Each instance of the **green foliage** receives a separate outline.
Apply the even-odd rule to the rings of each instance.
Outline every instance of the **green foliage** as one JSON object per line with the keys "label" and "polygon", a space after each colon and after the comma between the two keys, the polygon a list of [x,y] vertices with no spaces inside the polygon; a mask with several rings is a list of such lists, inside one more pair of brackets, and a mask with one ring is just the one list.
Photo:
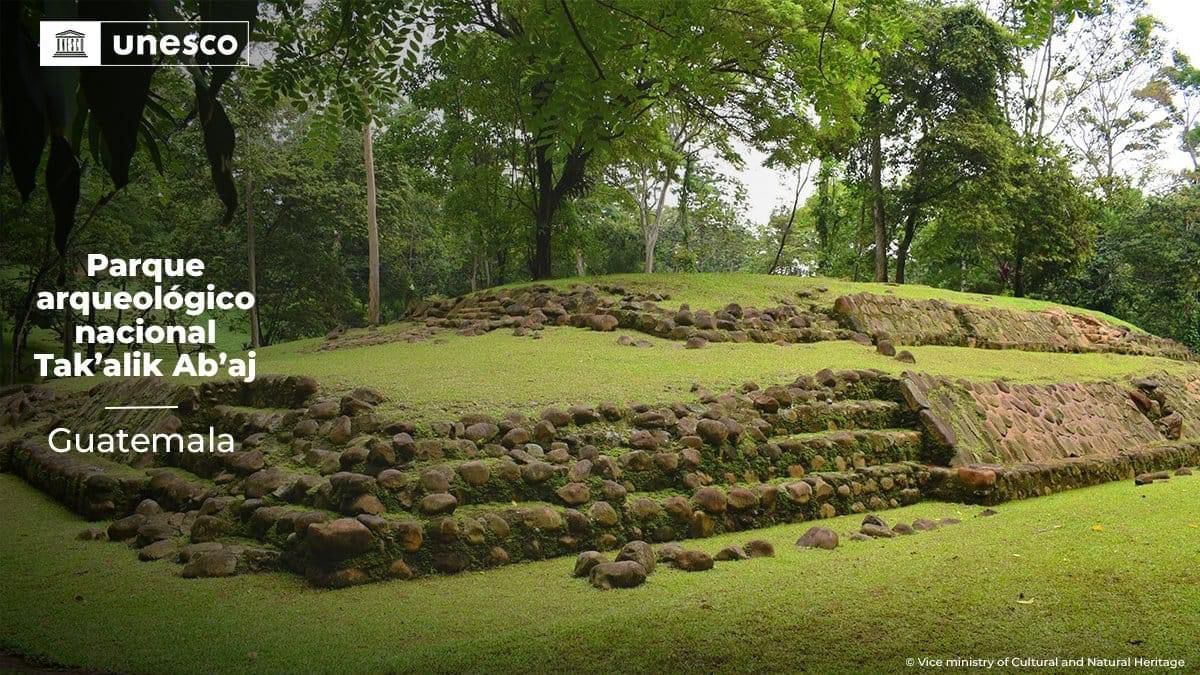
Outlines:
{"label": "green foliage", "polygon": [[1046,294],[1062,300],[1100,308],[1137,322],[1149,331],[1183,341],[1194,349],[1200,348],[1200,274],[1194,262],[1200,254],[1200,188],[1188,186],[1167,195],[1144,198],[1130,190],[1107,205],[1097,243],[1097,253],[1080,273],[1062,282]]}
{"label": "green foliage", "polygon": [[873,82],[874,52],[859,47],[870,39],[887,46],[892,38],[876,10],[846,2],[832,13],[822,3],[751,0],[727,7],[724,3],[643,3],[622,1],[614,3],[528,3],[430,4],[422,9],[432,16],[435,29],[422,88],[435,92],[433,104],[505,132],[500,138],[518,138],[518,147],[509,155],[512,173],[520,172],[523,201],[534,221],[531,271],[539,278],[551,274],[551,239],[560,207],[593,187],[598,167],[616,140],[644,136],[659,119],[652,112],[669,108],[685,111],[701,122],[733,133],[770,152],[773,160],[788,162],[815,146],[820,136],[835,138],[855,129],[854,116]]}

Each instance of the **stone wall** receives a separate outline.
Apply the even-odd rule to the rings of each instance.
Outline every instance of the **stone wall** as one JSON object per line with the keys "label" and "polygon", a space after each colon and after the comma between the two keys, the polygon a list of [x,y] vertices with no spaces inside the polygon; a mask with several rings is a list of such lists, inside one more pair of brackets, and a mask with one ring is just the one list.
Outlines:
{"label": "stone wall", "polygon": [[92,461],[76,455],[55,453],[42,443],[30,440],[14,440],[0,446],[0,470],[15,474],[86,518],[93,520],[109,518],[130,512],[140,499],[148,478],[143,474],[103,460]]}
{"label": "stone wall", "polygon": [[[1200,441],[1168,444],[1164,439],[1194,432],[1200,379],[1163,375],[1122,383],[1027,385],[968,382],[908,373],[899,379],[876,370],[826,370],[767,387],[750,382],[719,394],[697,388],[694,401],[607,403],[547,407],[537,415],[473,413],[421,427],[388,414],[383,393],[364,387],[332,395],[305,378],[266,378],[250,386],[229,381],[176,389],[153,380],[63,396],[25,388],[0,399],[0,409],[27,439],[0,444],[0,470],[12,471],[89,518],[121,517],[106,530],[111,540],[134,543],[142,560],[177,555],[186,576],[209,576],[286,566],[319,585],[337,587],[375,580],[482,568],[593,549],[609,550],[636,539],[658,542],[889,508],[931,497],[990,504],[1197,463]],[[182,404],[178,416],[122,419],[158,428],[171,419],[184,431],[212,424],[236,437],[238,451],[223,455],[177,453],[156,457],[157,466],[135,468],[102,458],[54,454],[37,442],[51,425],[119,396],[149,397],[154,391]]]}
{"label": "stone wall", "polygon": [[1110,382],[1028,385],[1009,384],[1002,381],[981,383],[908,373],[907,377],[931,414],[952,432],[955,452],[950,462],[956,465],[980,463],[1015,464],[1079,457],[1112,456],[1124,450],[1165,439],[1154,422],[1143,413],[1132,400],[1129,390]]}
{"label": "stone wall", "polygon": [[1180,434],[1180,438],[1200,438],[1200,375],[1176,375],[1161,373],[1149,377],[1133,379],[1133,384],[1145,392],[1150,400],[1147,415],[1156,419],[1176,413],[1182,416]]}
{"label": "stone wall", "polygon": [[[408,316],[429,329],[452,329],[464,335],[477,335],[497,329],[512,329],[515,335],[537,337],[545,326],[569,326],[599,331],[612,331],[618,327],[681,342],[699,337],[709,342],[802,343],[851,338],[850,332],[840,328],[828,312],[828,306],[818,301],[807,291],[797,293],[795,298],[781,298],[778,305],[759,308],[732,302],[719,309],[693,308],[685,303],[677,309],[668,309],[658,304],[665,297],[658,294],[635,293],[618,286],[595,286],[577,284],[562,290],[542,285],[484,291],[457,298],[424,301],[415,306]],[[331,349],[397,339],[396,334],[344,335],[336,332],[329,335],[322,349]]]}
{"label": "stone wall", "polygon": [[833,308],[836,315],[849,327],[858,332],[868,335],[886,334],[898,344],[966,346],[970,335],[959,319],[955,306],[940,300],[909,300],[887,295],[860,293],[836,298]]}
{"label": "stone wall", "polygon": [[886,334],[895,343],[914,345],[940,345],[1056,352],[1105,352],[1159,356],[1189,361],[1195,356],[1184,346],[1171,340],[1129,330],[1092,317],[1056,309],[1034,312],[949,303],[939,300],[915,300],[886,295],[861,293],[837,298],[833,311],[847,327],[868,335]]}
{"label": "stone wall", "polygon": [[[633,539],[660,542],[787,523],[890,508],[919,501],[929,472],[923,465],[909,463],[867,468],[855,473],[820,473],[797,480],[736,486],[697,488],[691,496],[627,498],[618,494],[594,503],[585,510],[539,505],[496,509],[423,520],[395,520],[363,515],[307,525],[324,515],[318,512],[303,513],[281,509],[268,513],[242,505],[234,511],[252,514],[256,536],[279,544],[284,550],[283,560],[291,569],[305,574],[313,584],[335,587],[388,577],[479,569],[512,562],[542,559],[589,549],[612,550]],[[304,533],[295,534],[295,523],[307,520]]]}
{"label": "stone wall", "polygon": [[1049,495],[1061,491],[1121,480],[1131,480],[1138,476],[1200,465],[1200,441],[1187,441],[1125,450],[1113,455],[1070,458],[1056,461],[1010,465],[972,465],[949,469],[933,470],[927,492],[934,498],[964,503],[997,504],[1007,501]]}

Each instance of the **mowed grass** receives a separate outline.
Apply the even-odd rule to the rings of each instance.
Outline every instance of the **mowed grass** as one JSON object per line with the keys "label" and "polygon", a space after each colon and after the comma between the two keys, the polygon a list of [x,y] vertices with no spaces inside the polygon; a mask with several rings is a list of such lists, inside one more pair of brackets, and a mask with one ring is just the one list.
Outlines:
{"label": "mowed grass", "polygon": [[[568,576],[574,561],[564,558],[460,575],[328,591],[308,589],[300,578],[281,573],[208,580],[183,580],[174,563],[140,563],[126,545],[75,541],[83,522],[13,476],[0,476],[0,515],[6,527],[0,542],[0,647],[50,662],[132,673],[446,672],[811,671],[876,672],[902,670],[907,657],[1135,657],[1184,659],[1191,668],[1200,662],[1200,520],[1200,477],[1182,477],[1140,488],[1128,481],[999,506],[996,517],[975,517],[982,508],[930,502],[882,513],[888,521],[957,516],[964,523],[910,537],[863,543],[846,541],[834,552],[797,550],[792,543],[812,522],[689,542],[708,553],[758,536],[774,543],[777,558],[718,564],[714,571],[689,574],[660,567],[641,588],[602,592]],[[857,527],[859,515],[821,522],[843,534]]]}
{"label": "mowed grass", "polygon": [[[1037,311],[1053,308],[1064,309],[1074,313],[1094,316],[1125,327],[1134,328],[1132,324],[1097,311],[1068,306],[1034,299],[961,292],[915,284],[864,283],[824,277],[804,277],[741,273],[660,273],[652,274],[635,273],[558,279],[542,282],[557,288],[566,288],[574,284],[620,285],[632,290],[670,294],[670,299],[660,303],[665,307],[675,307],[686,302],[694,309],[718,309],[732,302],[759,307],[777,304],[783,297],[797,302],[796,291],[805,290],[815,292],[819,288],[828,289],[816,297],[830,305],[837,296],[864,292],[916,300],[938,299],[953,303],[1014,310]],[[527,285],[519,283],[508,287]]]}
{"label": "mowed grass", "polygon": [[1182,372],[1197,369],[1196,365],[1166,359],[1105,354],[1062,354],[941,347],[911,347],[918,363],[909,365],[876,353],[874,349],[844,340],[797,345],[713,343],[701,350],[685,350],[683,343],[627,333],[636,339],[651,339],[652,349],[617,345],[617,333],[603,333],[565,327],[544,329],[542,340],[513,336],[506,330],[465,338],[447,331],[441,339],[316,352],[317,341],[296,342],[260,351],[258,372],[312,375],[331,391],[366,385],[379,388],[390,396],[389,406],[410,410],[415,417],[432,417],[444,412],[525,410],[551,404],[646,401],[691,400],[693,382],[714,390],[754,380],[762,385],[784,383],[821,369],[874,368],[897,374],[908,369],[976,380],[1007,379],[1020,382],[1086,381],[1123,378],[1163,371]]}

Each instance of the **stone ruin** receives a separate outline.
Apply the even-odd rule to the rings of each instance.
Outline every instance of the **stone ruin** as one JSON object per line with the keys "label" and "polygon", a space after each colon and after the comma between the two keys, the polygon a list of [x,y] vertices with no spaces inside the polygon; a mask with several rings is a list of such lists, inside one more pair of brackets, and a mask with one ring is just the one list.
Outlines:
{"label": "stone ruin", "polygon": [[[253,383],[215,382],[189,387],[148,380],[103,383],[87,393],[62,394],[27,386],[0,396],[0,424],[16,428],[0,446],[0,470],[14,473],[89,519],[115,521],[80,536],[131,543],[143,560],[175,559],[186,577],[219,576],[266,569],[291,569],[318,586],[339,587],[383,579],[449,573],[590,551],[615,551],[632,541],[662,543],[778,524],[884,510],[926,499],[988,504],[1200,464],[1200,441],[1189,418],[1197,399],[1177,397],[1200,386],[1200,380],[1158,376],[1129,383],[1037,386],[959,382],[910,373],[898,378],[873,370],[824,371],[765,388],[753,383],[724,392],[697,391],[697,402],[585,404],[546,408],[537,416],[472,414],[427,425],[382,414],[383,394],[365,387],[334,396],[307,377],[265,377]],[[158,412],[95,423],[187,431],[211,426],[236,436],[240,448],[232,454],[135,455],[128,464],[102,457],[55,453],[43,444],[48,429],[118,394],[178,402],[178,414]]]}
{"label": "stone ruin", "polygon": [[1091,316],[1052,309],[1039,312],[1011,310],[950,303],[940,300],[912,300],[878,294],[860,293],[837,298],[832,309],[844,325],[860,333],[871,335],[886,333],[895,341],[909,345],[937,345],[1053,352],[1103,352],[1164,357],[1179,360],[1192,360],[1195,356],[1180,343],[1111,324]]}
{"label": "stone ruin", "polygon": [[[863,344],[937,345],[1053,352],[1102,352],[1194,360],[1194,355],[1183,344],[1105,322],[1095,317],[1053,309],[1037,312],[999,309],[934,300],[910,300],[888,295],[860,293],[827,300],[828,288],[802,289],[793,297],[779,297],[776,305],[760,308],[731,303],[713,312],[684,305],[674,311],[659,304],[670,298],[658,293],[639,293],[620,286],[574,285],[563,291],[543,284],[487,291],[456,298],[428,300],[415,305],[403,330],[332,331],[317,349],[330,350],[403,340],[412,342],[436,336],[439,331],[451,330],[469,337],[507,328],[515,335],[538,339],[546,326],[569,326],[603,332],[623,329],[699,347],[715,342],[795,344],[850,339]],[[652,343],[623,336],[621,344],[648,347]]]}
{"label": "stone ruin", "polygon": [[[477,413],[431,423],[391,415],[383,394],[368,387],[332,393],[310,378],[269,376],[248,384],[229,381],[187,386],[146,379],[104,382],[88,392],[62,393],[34,385],[0,390],[0,471],[13,472],[90,520],[114,520],[106,529],[88,528],[81,537],[131,543],[143,560],[174,559],[188,578],[285,568],[327,587],[474,569],[589,551],[617,551],[637,541],[673,552],[677,540],[852,513],[871,513],[927,499],[990,504],[1114,480],[1152,482],[1181,467],[1200,464],[1200,376],[1156,375],[1131,381],[1040,385],[958,381],[911,372],[896,378],[877,370],[826,370],[783,383],[751,384],[720,393],[697,389],[695,402],[588,402],[544,409],[538,415]],[[619,328],[702,347],[710,342],[794,343],[849,339],[910,363],[913,356],[894,344],[936,344],[1025,350],[1146,354],[1191,360],[1192,354],[1178,344],[1063,311],[1021,312],[866,294],[824,299],[825,290],[805,291],[763,309],[732,303],[717,311],[663,308],[666,297],[615,286],[555,288],[537,285],[422,303],[398,330],[334,331],[321,350],[431,337],[449,329],[468,336],[503,329],[536,339],[547,325],[611,331]],[[67,418],[78,432],[219,430],[237,438],[236,453],[109,456],[53,453],[45,444],[46,434]],[[108,411],[104,401],[179,405],[178,411]],[[651,344],[623,334],[620,344]]]}

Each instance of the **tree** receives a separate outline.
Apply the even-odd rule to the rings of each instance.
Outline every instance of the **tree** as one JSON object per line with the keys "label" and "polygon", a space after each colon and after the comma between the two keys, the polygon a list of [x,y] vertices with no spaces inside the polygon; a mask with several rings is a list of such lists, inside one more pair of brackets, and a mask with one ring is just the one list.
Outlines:
{"label": "tree", "polygon": [[[998,85],[1011,67],[1011,43],[1001,28],[978,10],[968,6],[946,7],[913,3],[905,6],[911,26],[907,41],[883,59],[880,76],[889,93],[886,100],[868,102],[865,160],[871,196],[871,215],[874,228],[875,281],[886,281],[888,255],[894,228],[888,225],[889,215],[903,221],[903,233],[896,250],[895,281],[904,283],[909,250],[924,213],[933,201],[950,198],[963,182],[979,178],[994,161],[990,156],[996,130],[1006,125],[997,104]],[[886,162],[900,184],[889,199],[885,194],[883,174]]]}
{"label": "tree", "polygon": [[1157,83],[1164,46],[1157,33],[1159,22],[1145,12],[1144,0],[1116,0],[1105,4],[1105,11],[1080,26],[1080,50],[1091,56],[1091,73],[1076,84],[1068,84],[1063,94],[1076,100],[1075,108],[1066,116],[1064,134],[1093,182],[1106,197],[1110,197],[1123,181],[1132,181],[1144,184],[1155,169],[1155,160],[1161,156],[1160,142],[1170,123],[1159,107],[1164,93]]}
{"label": "tree", "polygon": [[800,196],[808,181],[811,171],[811,165],[805,168],[803,173],[798,175],[791,206],[786,222],[780,227],[779,244],[772,262],[768,270],[768,274],[774,274],[780,267],[781,258],[787,244],[789,236],[795,223]]}
{"label": "tree", "polygon": [[678,0],[648,6],[623,0],[582,3],[506,3],[487,1],[448,5],[433,2],[423,8],[436,25],[429,77],[436,80],[447,73],[439,68],[466,53],[483,54],[490,68],[477,70],[461,85],[489,92],[487,108],[472,109],[471,114],[494,115],[497,101],[512,101],[525,153],[522,171],[530,187],[534,248],[530,270],[535,279],[551,276],[551,244],[557,213],[565,202],[589,189],[592,166],[611,144],[652,124],[653,111],[672,105],[759,146],[775,150],[779,158],[793,157],[814,136],[818,124],[835,128],[853,127],[853,117],[871,82],[872,49],[863,47],[869,39],[887,43],[873,3],[845,2],[831,10],[818,1],[782,4],[776,0],[756,0],[695,3]]}
{"label": "tree", "polygon": [[363,152],[366,183],[367,224],[368,238],[368,321],[372,326],[381,323],[380,302],[380,281],[379,230],[377,218],[376,200],[375,167],[373,149],[372,124],[369,119],[363,128]]}
{"label": "tree", "polygon": [[[1189,155],[1192,165],[1193,182],[1200,181],[1200,70],[1193,66],[1185,53],[1174,51],[1171,65],[1164,68],[1162,74],[1165,84],[1174,92],[1165,91],[1159,102],[1168,110],[1169,119],[1179,128],[1179,148]],[[1177,104],[1171,93],[1175,93],[1181,101]]]}
{"label": "tree", "polygon": [[1038,289],[1057,276],[1074,271],[1079,267],[1090,249],[1095,233],[1087,197],[1073,176],[1068,160],[1046,145],[1021,148],[1005,169],[1004,179],[996,184],[995,196],[999,203],[1005,205],[1008,218],[1008,238],[1011,254],[1011,287],[1015,297],[1024,297],[1030,289]]}

